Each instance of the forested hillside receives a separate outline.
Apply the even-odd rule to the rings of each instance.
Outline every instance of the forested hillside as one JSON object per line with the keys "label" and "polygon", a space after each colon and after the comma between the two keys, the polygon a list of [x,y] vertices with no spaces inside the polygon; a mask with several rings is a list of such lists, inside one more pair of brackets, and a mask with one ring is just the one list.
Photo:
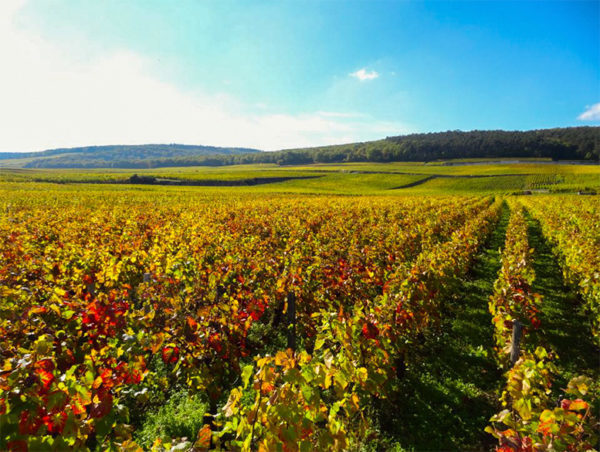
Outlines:
{"label": "forested hillside", "polygon": [[0,166],[8,160],[22,160],[22,167],[59,168],[82,168],[105,167],[125,168],[130,167],[145,167],[149,166],[140,162],[151,162],[163,159],[184,158],[192,159],[200,157],[209,159],[216,155],[231,155],[261,152],[256,149],[244,148],[173,144],[148,144],[144,145],[115,145],[52,149],[40,152],[32,152],[22,153],[14,152],[0,153]]}
{"label": "forested hillside", "polygon": [[554,160],[579,160],[598,161],[600,157],[600,127],[574,127],[524,131],[453,131],[395,136],[375,141],[270,152],[261,152],[255,149],[176,145],[104,146],[82,148],[49,150],[39,153],[0,153],[0,166],[35,168],[147,168],[202,165],[213,166],[259,163],[274,163],[278,165],[347,162],[433,161],[437,160],[479,158],[550,158]]}
{"label": "forested hillside", "polygon": [[[417,134],[389,137],[383,140],[343,145],[284,151],[270,157],[281,163],[296,163],[358,161],[387,162],[392,161],[430,161],[444,159],[487,158],[551,158],[555,160],[598,160],[600,155],[600,127],[577,127],[536,130],[523,132],[511,131],[451,131],[435,133]],[[264,154],[244,156],[243,160],[265,159]]]}

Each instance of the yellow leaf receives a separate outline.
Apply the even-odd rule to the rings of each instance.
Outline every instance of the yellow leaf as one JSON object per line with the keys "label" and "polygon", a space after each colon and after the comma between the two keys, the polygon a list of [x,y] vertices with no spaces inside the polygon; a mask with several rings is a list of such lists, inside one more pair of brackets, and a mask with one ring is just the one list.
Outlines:
{"label": "yellow leaf", "polygon": [[102,377],[98,376],[94,381],[92,387],[95,389],[99,388],[103,381]]}
{"label": "yellow leaf", "polygon": [[366,368],[362,367],[358,369],[357,372],[359,379],[361,382],[365,382],[367,380],[368,376],[368,371]]}
{"label": "yellow leaf", "polygon": [[236,388],[231,391],[230,396],[227,403],[223,408],[226,417],[230,417],[237,412],[237,402],[241,399],[242,393],[239,389]]}
{"label": "yellow leaf", "polygon": [[271,383],[267,382],[262,382],[261,387],[260,389],[262,394],[265,395],[272,391],[274,388],[274,387]]}
{"label": "yellow leaf", "polygon": [[282,366],[286,363],[288,358],[287,357],[286,353],[282,351],[278,351],[276,354],[275,359],[275,364],[281,366]]}
{"label": "yellow leaf", "polygon": [[352,403],[357,410],[359,409],[359,398],[357,394],[355,393],[353,393],[351,397],[351,399]]}
{"label": "yellow leaf", "polygon": [[585,410],[589,407],[588,403],[580,399],[571,402],[568,409],[574,411]]}

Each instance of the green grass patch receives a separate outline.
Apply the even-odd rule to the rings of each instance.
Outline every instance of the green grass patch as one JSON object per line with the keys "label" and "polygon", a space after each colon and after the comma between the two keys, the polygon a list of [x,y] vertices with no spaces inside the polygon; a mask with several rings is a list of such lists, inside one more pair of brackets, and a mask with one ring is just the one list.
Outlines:
{"label": "green grass patch", "polygon": [[208,404],[201,400],[199,396],[195,395],[190,395],[186,392],[181,391],[172,395],[165,405],[161,406],[158,410],[148,414],[142,425],[141,429],[137,430],[135,434],[136,442],[147,450],[149,450],[156,439],[161,439],[166,442],[170,442],[172,438],[186,438],[192,442],[196,439],[199,431],[202,427],[204,422],[204,415],[208,409]]}

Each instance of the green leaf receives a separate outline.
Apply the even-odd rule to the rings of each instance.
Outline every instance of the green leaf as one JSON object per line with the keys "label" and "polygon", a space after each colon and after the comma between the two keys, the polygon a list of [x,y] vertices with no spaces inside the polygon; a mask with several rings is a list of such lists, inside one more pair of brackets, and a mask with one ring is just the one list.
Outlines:
{"label": "green leaf", "polygon": [[314,350],[316,351],[320,349],[324,344],[325,340],[322,338],[318,338],[315,342]]}
{"label": "green leaf", "polygon": [[253,365],[247,365],[243,367],[241,378],[242,376],[243,387],[245,388],[248,386],[250,378],[253,374],[254,369]]}
{"label": "green leaf", "polygon": [[314,390],[310,386],[306,385],[304,385],[301,387],[301,391],[303,396],[307,402],[310,402],[312,399],[314,394]]}
{"label": "green leaf", "polygon": [[252,434],[248,434],[243,443],[242,448],[243,451],[247,451],[251,450],[251,448]]}
{"label": "green leaf", "polygon": [[549,355],[548,354],[544,347],[539,346],[541,347],[537,347],[535,351],[535,354],[540,360],[545,358]]}
{"label": "green leaf", "polygon": [[589,385],[591,384],[591,378],[584,376],[578,376],[571,379],[568,384],[567,390],[566,392],[577,395],[586,395],[589,389]]}

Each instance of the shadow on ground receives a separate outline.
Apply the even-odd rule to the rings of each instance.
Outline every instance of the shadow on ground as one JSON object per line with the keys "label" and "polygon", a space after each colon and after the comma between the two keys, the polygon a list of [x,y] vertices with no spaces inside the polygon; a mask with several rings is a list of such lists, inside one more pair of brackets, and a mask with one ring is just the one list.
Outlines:
{"label": "shadow on ground", "polygon": [[459,296],[447,301],[440,331],[428,335],[421,346],[415,346],[405,377],[398,382],[397,394],[402,397],[387,401],[385,408],[378,410],[381,414],[379,421],[382,434],[395,439],[387,445],[401,449],[423,451],[436,450],[491,450],[495,440],[483,431],[491,416],[498,411],[498,394],[502,384],[502,373],[498,370],[493,354],[493,329],[488,308],[488,301],[500,268],[500,249],[503,245],[509,213],[505,205],[500,222],[476,260],[467,280],[461,281],[453,292]]}
{"label": "shadow on ground", "polygon": [[556,351],[559,358],[557,362],[561,373],[558,379],[560,387],[565,387],[566,382],[573,376],[583,374],[600,379],[600,352],[594,345],[588,316],[583,312],[580,298],[574,290],[564,285],[561,270],[549,244],[543,236],[539,223],[529,216],[529,241],[530,247],[534,248],[533,265],[536,276],[532,289],[543,296],[540,315],[541,321],[541,326],[534,338],[538,344]]}

